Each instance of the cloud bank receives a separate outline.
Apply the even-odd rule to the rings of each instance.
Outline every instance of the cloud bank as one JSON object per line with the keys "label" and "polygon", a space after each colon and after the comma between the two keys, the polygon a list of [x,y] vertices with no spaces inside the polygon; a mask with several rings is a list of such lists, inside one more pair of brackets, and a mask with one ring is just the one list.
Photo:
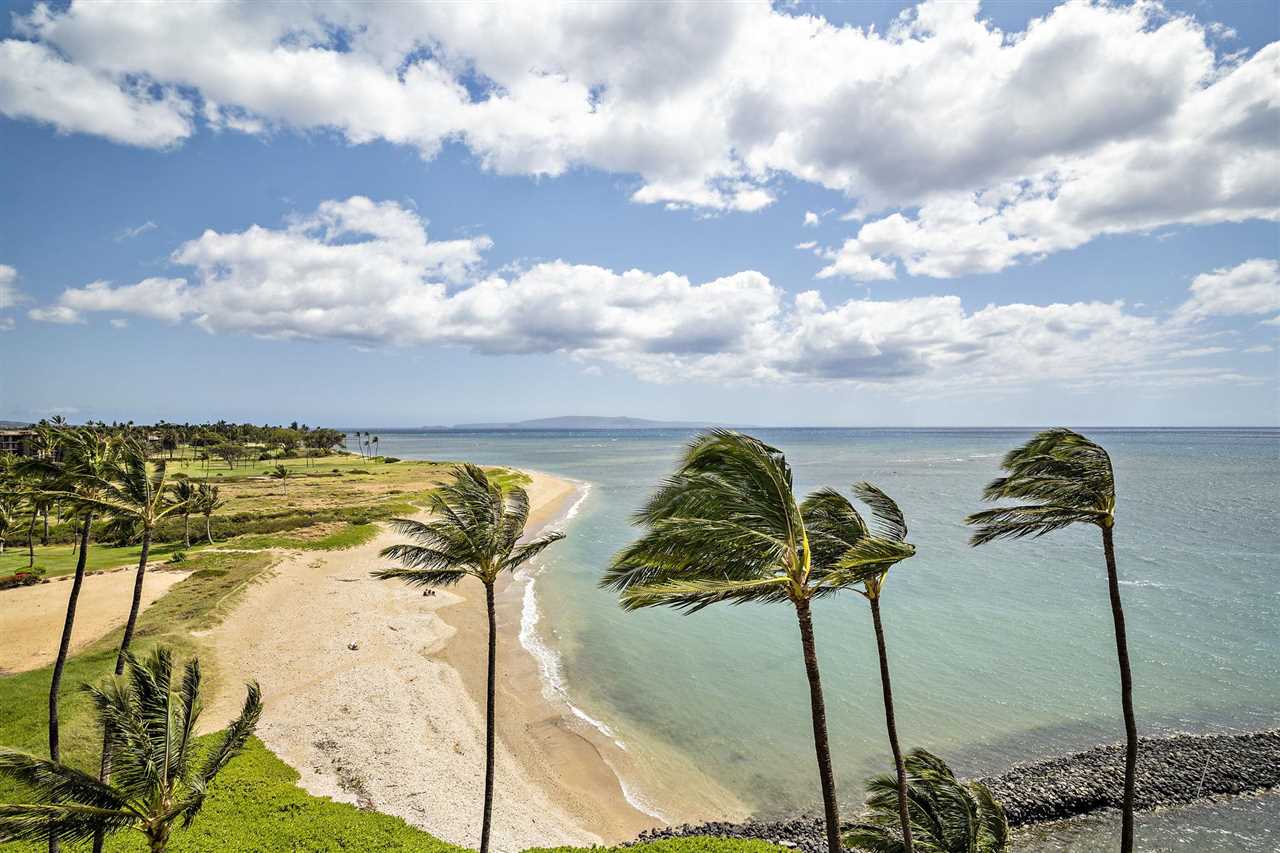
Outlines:
{"label": "cloud bank", "polygon": [[273,338],[338,340],[360,345],[457,346],[484,354],[557,353],[589,365],[611,365],[650,381],[705,381],[848,383],[893,387],[907,393],[924,389],[991,389],[1048,380],[1082,385],[1121,381],[1148,384],[1249,380],[1228,370],[1186,364],[1186,360],[1225,350],[1200,346],[1205,317],[1277,311],[1280,275],[1276,261],[1255,260],[1197,277],[1185,305],[1166,318],[1142,314],[1119,302],[991,305],[968,311],[958,296],[850,300],[831,305],[815,290],[792,296],[751,269],[700,283],[674,272],[622,271],[556,260],[498,275],[485,271],[482,255],[492,244],[485,236],[456,240],[430,240],[425,219],[395,202],[356,197],[322,203],[316,211],[273,229],[256,225],[237,232],[208,231],[176,248],[170,261],[191,271],[185,277],[153,277],[122,286],[100,281],[64,291],[56,303],[31,310],[31,318],[53,322],[84,322],[88,314],[132,315],[173,323],[190,322],[211,333],[248,334]]}
{"label": "cloud bank", "polygon": [[0,113],[130,145],[164,148],[180,145],[201,127],[255,134],[331,131],[354,145],[380,140],[413,147],[429,159],[450,139],[466,144],[484,167],[503,174],[556,176],[578,166],[635,176],[634,201],[700,209],[752,211],[768,206],[791,178],[847,195],[863,225],[842,245],[824,248],[821,276],[887,281],[900,273],[938,277],[993,272],[1111,234],[1142,232],[1169,225],[1232,222],[1280,215],[1280,43],[1249,54],[1231,51],[1230,32],[1148,1],[1126,5],[1070,0],[1018,32],[1003,32],[983,17],[978,3],[929,0],[903,13],[886,31],[841,25],[766,3],[396,4],[342,2],[151,4],[99,0],[58,10],[42,5],[18,20],[18,37],[0,42]]}

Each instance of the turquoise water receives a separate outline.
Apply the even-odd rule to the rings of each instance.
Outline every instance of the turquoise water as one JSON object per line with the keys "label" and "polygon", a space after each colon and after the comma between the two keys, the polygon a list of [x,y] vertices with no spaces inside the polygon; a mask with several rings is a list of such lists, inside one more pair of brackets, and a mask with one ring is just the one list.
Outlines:
{"label": "turquoise water", "polygon": [[[787,453],[800,491],[868,479],[895,497],[906,513],[919,556],[895,568],[882,603],[903,745],[929,747],[966,775],[997,771],[1011,763],[1120,739],[1118,680],[1099,535],[1093,528],[1064,531],[1038,540],[969,548],[963,516],[980,507],[979,491],[998,471],[999,455],[1031,434],[1029,430],[754,430]],[[563,542],[549,554],[538,581],[539,629],[561,655],[563,673],[574,703],[623,734],[636,750],[659,744],[685,754],[754,811],[767,816],[814,808],[816,789],[805,681],[794,614],[784,607],[712,608],[690,617],[660,610],[626,614],[595,583],[613,552],[634,536],[628,517],[672,467],[689,434],[676,431],[636,432],[380,433],[382,453],[409,458],[460,459],[536,469],[588,482],[592,487]],[[1146,733],[1255,729],[1280,725],[1280,518],[1280,431],[1092,430],[1114,458],[1119,496],[1116,542],[1130,636],[1140,728]],[[865,601],[851,595],[816,605],[817,634],[838,782],[847,805],[861,801],[860,780],[889,766],[871,624]],[[633,779],[642,794],[672,780]]]}

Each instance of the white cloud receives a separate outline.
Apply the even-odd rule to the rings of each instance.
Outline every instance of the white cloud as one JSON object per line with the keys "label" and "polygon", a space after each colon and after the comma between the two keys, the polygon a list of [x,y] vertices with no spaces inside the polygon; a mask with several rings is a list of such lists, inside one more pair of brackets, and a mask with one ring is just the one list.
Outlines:
{"label": "white cloud", "polygon": [[805,251],[813,251],[819,244],[815,241],[807,241],[795,245],[795,249]]}
{"label": "white cloud", "polygon": [[18,23],[25,41],[3,41],[10,61],[0,63],[0,110],[134,145],[168,145],[186,137],[198,119],[221,131],[334,130],[356,145],[383,139],[433,156],[446,139],[465,143],[486,168],[505,174],[558,175],[579,166],[640,177],[635,201],[718,210],[755,211],[773,202],[780,175],[819,185],[853,198],[859,218],[878,215],[832,255],[823,275],[890,279],[899,263],[916,275],[949,276],[997,270],[1112,233],[1142,232],[1169,225],[1276,218],[1280,191],[1280,96],[1275,85],[1280,46],[1272,43],[1252,56],[1214,53],[1227,30],[1145,1],[1128,5],[1070,0],[1018,32],[1003,32],[981,17],[979,3],[930,0],[906,12],[886,32],[837,25],[779,4],[624,3],[420,4],[339,3],[148,5],[103,0],[54,11],[42,5]]}
{"label": "white cloud", "polygon": [[426,220],[399,204],[356,197],[321,204],[315,212],[274,228],[253,225],[240,232],[207,231],[177,248],[171,261],[192,270],[187,278],[152,278],[119,287],[101,281],[65,291],[55,304],[30,312],[35,319],[75,323],[94,312],[192,322],[211,333],[245,333],[265,337],[345,340],[357,345],[458,346],[483,354],[560,353],[588,366],[613,365],[648,380],[849,382],[892,386],[901,390],[1011,387],[1042,379],[1074,383],[1244,381],[1227,369],[1178,367],[1177,359],[1207,354],[1193,323],[1138,314],[1122,303],[1006,304],[967,310],[956,295],[827,303],[816,290],[791,297],[757,271],[745,270],[700,283],[674,272],[622,271],[556,260],[498,275],[485,271],[481,260],[489,239],[429,240]]}
{"label": "white cloud", "polygon": [[803,219],[803,225],[807,227],[816,227],[821,223],[821,219],[820,215],[812,211],[807,211],[806,209]]}
{"label": "white cloud", "polygon": [[46,45],[13,39],[0,41],[0,113],[11,118],[28,119],[52,125],[62,132],[80,132],[103,136],[118,142],[145,147],[162,148],[179,142],[192,132],[189,103],[166,87],[155,97],[144,82],[122,79],[63,59]]}
{"label": "white cloud", "polygon": [[1199,320],[1213,316],[1233,316],[1270,314],[1280,311],[1280,261],[1260,258],[1246,261],[1232,268],[1223,268],[1196,276],[1190,287],[1191,296],[1178,310],[1176,318],[1185,321]]}
{"label": "white cloud", "polygon": [[145,233],[154,230],[158,227],[155,222],[148,220],[140,225],[133,227],[127,227],[118,232],[114,238],[114,242],[121,242],[138,237]]}
{"label": "white cloud", "polygon": [[16,285],[17,277],[17,270],[12,266],[0,264],[0,332],[13,330],[14,326],[14,319],[4,314],[5,311],[14,307],[21,301],[22,297]]}

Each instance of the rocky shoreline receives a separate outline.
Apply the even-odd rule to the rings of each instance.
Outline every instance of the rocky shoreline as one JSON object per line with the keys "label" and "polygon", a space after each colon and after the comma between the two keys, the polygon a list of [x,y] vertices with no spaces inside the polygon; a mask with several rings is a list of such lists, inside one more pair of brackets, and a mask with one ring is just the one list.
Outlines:
{"label": "rocky shoreline", "polygon": [[[1232,735],[1184,735],[1140,739],[1135,803],[1139,809],[1184,804],[1218,796],[1233,795],[1280,786],[1280,729]],[[1012,827],[1072,817],[1120,805],[1123,786],[1124,747],[1119,744],[1103,746],[1059,758],[1017,765],[1002,774],[981,779],[1004,806]],[[827,847],[821,818],[803,817],[780,821],[713,822],[656,829],[642,834],[637,841],[695,835],[764,840],[811,853],[823,853]]]}

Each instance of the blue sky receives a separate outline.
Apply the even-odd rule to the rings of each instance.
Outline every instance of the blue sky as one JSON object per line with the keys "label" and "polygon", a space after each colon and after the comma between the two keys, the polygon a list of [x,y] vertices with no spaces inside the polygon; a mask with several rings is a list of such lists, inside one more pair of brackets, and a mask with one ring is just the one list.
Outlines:
{"label": "blue sky", "polygon": [[[18,2],[0,36],[0,337],[0,418],[220,419],[404,426],[584,413],[784,425],[1277,424],[1280,107],[1275,97],[1279,26],[1268,4],[1171,4],[1162,8],[1040,4],[863,4],[738,7],[563,7],[530,23],[508,6],[486,23],[434,12],[390,21],[396,7],[291,6],[265,22],[243,7],[210,7],[203,22],[99,4],[39,10]],[[552,52],[520,47],[534,25]],[[181,49],[212,32],[206,57]]]}

